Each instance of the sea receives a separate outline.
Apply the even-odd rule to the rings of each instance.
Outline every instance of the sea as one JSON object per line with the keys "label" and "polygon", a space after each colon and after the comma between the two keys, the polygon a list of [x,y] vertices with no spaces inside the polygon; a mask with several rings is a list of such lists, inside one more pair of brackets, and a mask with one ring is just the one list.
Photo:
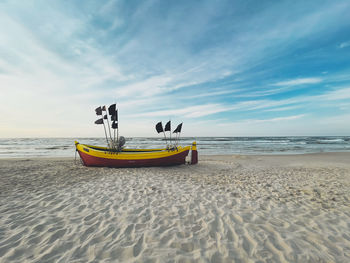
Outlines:
{"label": "sea", "polygon": [[[317,137],[309,136],[301,137],[296,137],[188,137],[180,138],[178,145],[191,145],[192,141],[197,141],[197,147],[199,154],[208,155],[234,154],[249,155],[253,155],[296,154],[314,153],[331,152],[350,152],[350,136],[333,136]],[[105,138],[4,138],[0,139],[0,158],[55,157],[75,157],[75,151],[74,141],[76,140],[84,144],[106,146]],[[126,138],[125,148],[160,148],[165,147],[166,141],[162,138],[132,137],[134,138]]]}

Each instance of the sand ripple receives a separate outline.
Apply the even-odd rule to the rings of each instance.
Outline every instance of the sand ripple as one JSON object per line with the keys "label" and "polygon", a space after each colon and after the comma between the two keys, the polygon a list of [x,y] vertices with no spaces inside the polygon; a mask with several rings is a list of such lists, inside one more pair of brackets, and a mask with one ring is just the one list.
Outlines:
{"label": "sand ripple", "polygon": [[234,157],[223,160],[213,157],[202,159],[198,166],[183,166],[163,168],[116,169],[75,166],[71,160],[56,160],[0,161],[0,262],[219,262],[346,262],[350,260],[350,168],[344,166],[331,168],[324,166],[310,167],[303,165],[259,165],[259,160],[254,158],[250,164]]}

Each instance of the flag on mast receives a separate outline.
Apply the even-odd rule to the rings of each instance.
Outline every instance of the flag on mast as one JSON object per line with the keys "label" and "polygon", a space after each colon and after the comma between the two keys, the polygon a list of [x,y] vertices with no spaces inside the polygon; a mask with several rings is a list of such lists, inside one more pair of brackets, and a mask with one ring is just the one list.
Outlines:
{"label": "flag on mast", "polygon": [[[108,117],[107,115],[107,122],[108,126],[107,124],[110,140],[110,142],[113,143],[113,139],[112,136],[109,122]],[[112,104],[108,109],[109,114],[112,114],[110,113],[115,111],[116,104]],[[103,106],[102,110],[103,108],[106,112],[107,114],[106,106]],[[114,145],[111,146],[114,148]]]}
{"label": "flag on mast", "polygon": [[[164,130],[165,131],[169,131],[170,137],[169,141],[171,145],[171,121],[169,120],[166,124]],[[164,133],[165,135],[165,132]]]}
{"label": "flag on mast", "polygon": [[171,131],[171,121],[168,121],[165,126],[164,131]]}
{"label": "flag on mast", "polygon": [[116,104],[111,104],[113,105],[110,105],[108,109],[109,115],[114,116],[115,116],[116,112]]}
{"label": "flag on mast", "polygon": [[113,122],[111,127],[114,129],[118,129],[118,122],[114,121]]}
{"label": "flag on mast", "polygon": [[96,119],[95,124],[103,124],[103,118],[101,118],[97,120]]}
{"label": "flag on mast", "polygon": [[96,115],[102,115],[102,109],[100,105],[99,107],[95,109]]}
{"label": "flag on mast", "polygon": [[155,127],[158,133],[163,132],[166,143],[167,145],[167,140],[164,129],[163,128],[162,122],[158,122],[156,125],[156,127]]}
{"label": "flag on mast", "polygon": [[118,121],[118,110],[116,110],[114,114],[115,115],[111,115],[111,121]]}
{"label": "flag on mast", "polygon": [[174,133],[176,133],[175,142],[176,146],[179,140],[182,127],[183,122],[182,124],[181,122],[173,132]]}
{"label": "flag on mast", "polygon": [[155,125],[157,126],[155,127],[158,133],[165,131],[163,129],[162,122],[159,122]]}
{"label": "flag on mast", "polygon": [[182,124],[181,122],[173,132],[174,133],[180,133],[182,128]]}

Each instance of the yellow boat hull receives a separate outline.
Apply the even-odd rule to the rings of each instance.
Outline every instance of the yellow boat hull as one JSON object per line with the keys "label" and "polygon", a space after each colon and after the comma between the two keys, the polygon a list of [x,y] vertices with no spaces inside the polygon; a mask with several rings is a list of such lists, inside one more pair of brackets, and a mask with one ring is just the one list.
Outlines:
{"label": "yellow boat hull", "polygon": [[80,144],[75,141],[76,148],[85,166],[115,167],[133,167],[156,166],[165,166],[185,164],[187,155],[191,149],[191,146],[181,147],[181,146],[171,150],[161,149],[125,149],[119,152],[109,150],[108,148],[88,145]]}

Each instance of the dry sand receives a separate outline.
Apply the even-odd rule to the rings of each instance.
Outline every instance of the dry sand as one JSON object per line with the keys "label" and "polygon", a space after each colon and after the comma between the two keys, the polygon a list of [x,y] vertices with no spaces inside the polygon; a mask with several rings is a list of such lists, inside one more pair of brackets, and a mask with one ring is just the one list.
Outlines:
{"label": "dry sand", "polygon": [[350,152],[290,156],[200,156],[199,165],[184,165],[175,167],[115,169],[107,168],[89,168],[74,164],[73,159],[0,159],[0,262],[350,262]]}

